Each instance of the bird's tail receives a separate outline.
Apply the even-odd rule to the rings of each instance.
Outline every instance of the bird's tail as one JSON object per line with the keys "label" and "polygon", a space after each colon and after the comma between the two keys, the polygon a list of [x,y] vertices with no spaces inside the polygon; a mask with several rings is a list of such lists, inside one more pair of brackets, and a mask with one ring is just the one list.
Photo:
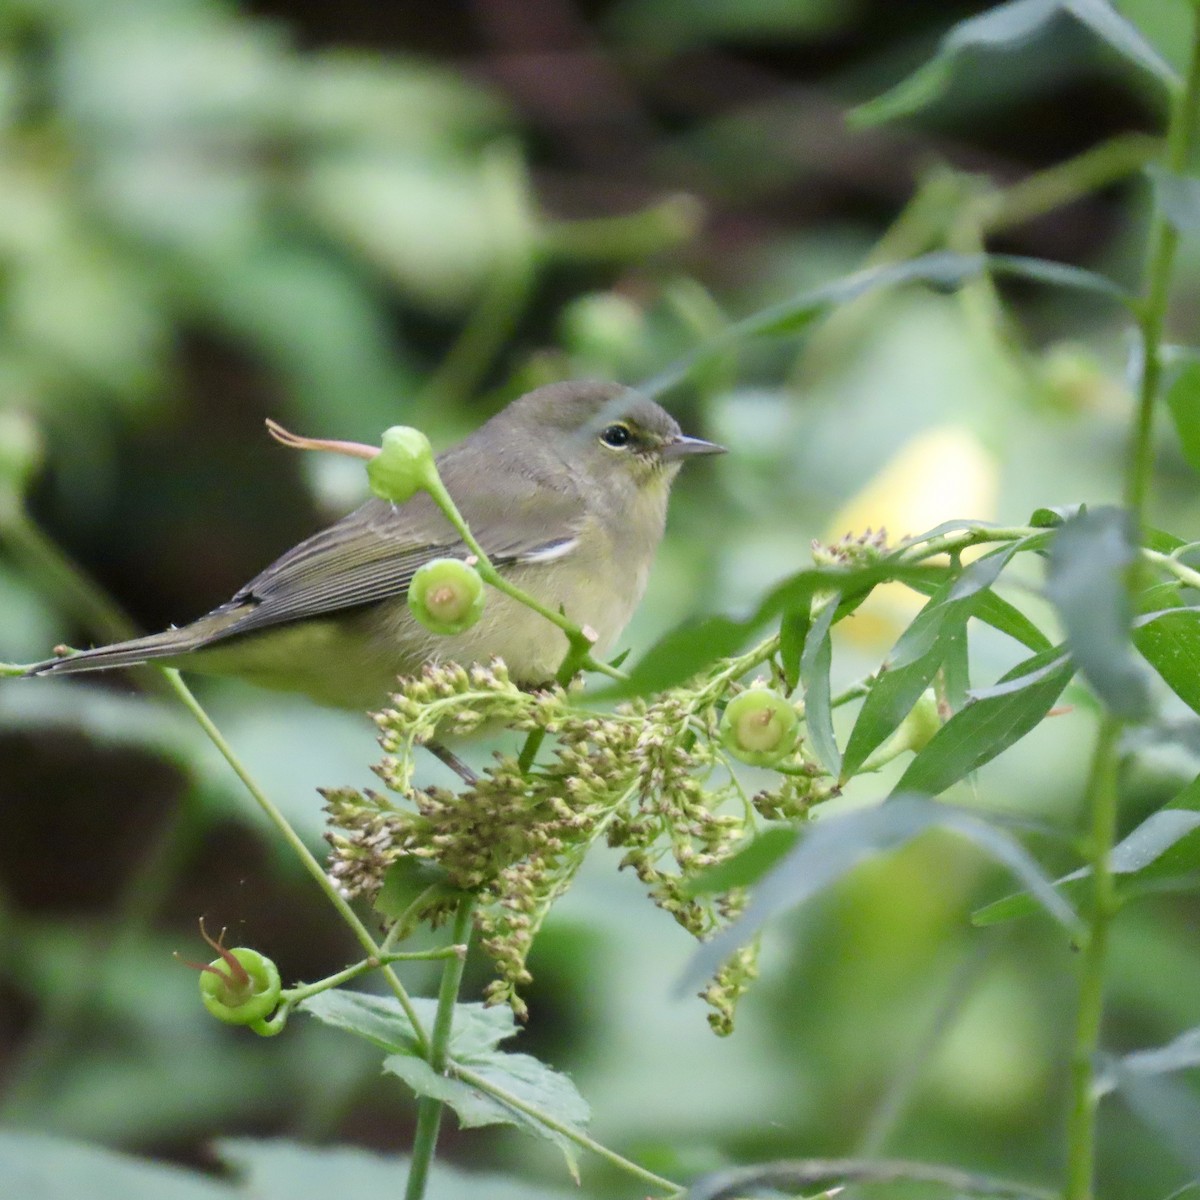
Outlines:
{"label": "bird's tail", "polygon": [[69,674],[139,665],[154,660],[168,659],[187,654],[211,642],[226,622],[213,621],[210,616],[179,628],[49,659],[32,665],[25,670],[24,677]]}

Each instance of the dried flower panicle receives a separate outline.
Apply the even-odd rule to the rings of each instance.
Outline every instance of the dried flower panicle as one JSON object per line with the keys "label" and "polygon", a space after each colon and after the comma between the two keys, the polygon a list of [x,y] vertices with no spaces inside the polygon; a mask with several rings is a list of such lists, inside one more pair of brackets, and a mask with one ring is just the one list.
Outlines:
{"label": "dried flower panicle", "polygon": [[[740,892],[693,898],[687,884],[700,871],[728,857],[751,832],[757,813],[769,819],[801,817],[822,793],[822,779],[797,751],[792,768],[775,789],[748,799],[729,767],[717,736],[719,690],[683,687],[602,715],[577,707],[563,688],[525,692],[512,683],[502,662],[466,669],[450,664],[428,666],[420,675],[402,681],[388,708],[375,716],[386,757],[375,771],[401,802],[375,792],[341,788],[324,791],[330,820],[331,874],[348,896],[375,895],[391,865],[406,856],[436,862],[452,887],[476,893],[475,921],[483,948],[497,969],[486,998],[525,1013],[519,990],[531,981],[525,962],[548,910],[570,884],[590,847],[601,838],[624,851],[621,866],[634,870],[654,902],[697,938],[705,938],[738,914],[744,900]],[[477,780],[459,792],[413,786],[414,752],[422,743],[497,723],[521,731],[541,730],[554,737],[553,752],[525,771],[513,755],[498,755]],[[731,1031],[734,1005],[754,974],[754,948],[749,946],[728,962],[702,994],[714,1010],[709,1021],[720,1034]]]}

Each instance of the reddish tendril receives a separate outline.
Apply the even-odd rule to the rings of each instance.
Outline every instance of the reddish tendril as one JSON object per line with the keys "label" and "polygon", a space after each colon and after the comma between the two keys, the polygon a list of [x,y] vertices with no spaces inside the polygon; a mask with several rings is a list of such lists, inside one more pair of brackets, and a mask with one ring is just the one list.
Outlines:
{"label": "reddish tendril", "polygon": [[199,971],[215,975],[233,989],[240,992],[253,988],[253,983],[246,969],[233,953],[223,946],[226,929],[222,928],[219,938],[215,940],[207,933],[203,916],[199,920],[199,926],[202,937],[218,954],[229,968],[228,973],[211,964],[200,963],[185,959],[176,951],[173,956],[183,964]]}
{"label": "reddish tendril", "polygon": [[265,423],[270,435],[281,444],[294,449],[328,451],[368,460],[372,459],[380,453],[380,447],[350,441],[308,438],[292,433],[277,422],[268,418]]}

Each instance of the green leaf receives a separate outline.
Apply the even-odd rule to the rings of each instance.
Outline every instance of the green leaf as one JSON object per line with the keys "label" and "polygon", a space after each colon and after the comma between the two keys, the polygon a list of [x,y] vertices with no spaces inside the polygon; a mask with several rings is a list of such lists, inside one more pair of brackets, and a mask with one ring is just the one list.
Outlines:
{"label": "green leaf", "polygon": [[[1122,1069],[1141,1074],[1159,1074],[1200,1067],[1200,1025],[1181,1034],[1166,1045],[1147,1050],[1136,1051],[1125,1054],[1118,1060]],[[1110,1090],[1112,1082],[1104,1074],[1097,1085],[1102,1094]]]}
{"label": "green leaf", "polygon": [[739,947],[754,937],[768,920],[811,899],[867,859],[902,846],[923,832],[936,828],[958,833],[1015,874],[1033,893],[1052,916],[1074,932],[1079,922],[1071,908],[1056,892],[1029,854],[1008,834],[974,814],[915,795],[903,795],[879,806],[819,819],[806,826],[795,847],[760,881],[741,916],[698,949],[687,969],[680,990],[690,990],[712,975]]}
{"label": "green leaf", "polygon": [[967,621],[985,590],[991,586],[1023,543],[1017,541],[971,564],[933,596],[903,633],[889,655],[884,670],[869,691],[854,726],[845,751],[841,774],[843,779],[854,774],[878,746],[895,731],[928,686],[950,651],[955,637],[963,634]]}
{"label": "green leaf", "polygon": [[985,256],[987,268],[996,276],[1008,276],[1056,287],[1087,292],[1129,306],[1133,303],[1131,296],[1124,288],[1105,276],[1070,264],[1019,255],[992,254]]}
{"label": "green leaf", "polygon": [[807,612],[817,592],[835,592],[844,596],[836,616],[843,617],[879,583],[895,580],[904,581],[945,578],[945,568],[904,565],[888,558],[865,566],[853,568],[810,568],[799,572],[777,584],[748,616],[739,618],[718,615],[690,620],[675,628],[650,647],[630,671],[628,680],[592,694],[597,701],[606,701],[663,690],[691,678],[715,660],[736,653],[754,632],[771,620],[791,611]]}
{"label": "green leaf", "polygon": [[918,791],[937,795],[989,761],[1026,734],[1043,719],[1073,675],[1075,667],[1063,655],[1061,649],[1052,647],[1024,661],[1005,675],[1000,683],[1023,680],[1025,676],[1039,673],[1037,681],[1014,691],[982,696],[952,716],[910,763],[896,786],[895,793]]}
{"label": "green leaf", "polygon": [[[1172,805],[1153,814],[1132,831],[1114,847],[1110,856],[1110,871],[1121,879],[1120,893],[1124,898],[1139,891],[1160,889],[1180,881],[1194,882],[1200,875],[1200,812],[1177,804],[1186,794],[1196,799],[1197,784],[1193,783]],[[990,925],[1027,915],[1034,910],[1034,903],[1026,893],[1015,893],[984,907],[974,914],[973,920],[976,925]],[[1073,901],[1086,896],[1093,870],[1088,865],[1055,881],[1055,887]]]}
{"label": "green leaf", "polygon": [[80,1200],[81,1196],[91,1200],[236,1200],[235,1194],[225,1184],[176,1167],[156,1163],[103,1148],[30,1131],[0,1130],[0,1194],[13,1200]]}
{"label": "green leaf", "polygon": [[1149,614],[1153,619],[1140,618],[1134,622],[1132,636],[1135,647],[1177,696],[1195,712],[1200,713],[1200,612],[1177,603],[1178,610]]}
{"label": "green leaf", "polygon": [[1165,396],[1184,456],[1193,468],[1200,471],[1200,359],[1189,359],[1170,370]]}
{"label": "green leaf", "polygon": [[1191,1088],[1168,1076],[1128,1069],[1124,1060],[1118,1060],[1112,1067],[1119,1093],[1138,1118],[1167,1145],[1176,1159],[1191,1171],[1200,1172],[1200,1140],[1196,1137],[1200,1126],[1200,1102]]}
{"label": "green leaf", "polygon": [[[981,593],[978,602],[970,615],[1003,633],[1035,652],[1050,648],[1052,643],[1033,621],[1008,601],[991,591]],[[913,589],[931,596],[937,590],[931,581],[909,582]]]}
{"label": "green leaf", "polygon": [[783,670],[785,687],[789,693],[795,689],[800,679],[800,666],[811,624],[811,613],[803,608],[795,608],[784,614],[780,624],[780,645],[779,656]]}
{"label": "green leaf", "polygon": [[563,1154],[572,1177],[578,1179],[574,1143],[568,1136],[520,1108],[507,1104],[478,1086],[484,1080],[526,1104],[582,1134],[591,1112],[571,1080],[528,1055],[495,1053],[460,1060],[452,1057],[445,1075],[434,1071],[426,1060],[398,1054],[384,1059],[384,1070],[402,1079],[418,1095],[434,1098],[453,1109],[463,1129],[506,1123],[554,1143]]}
{"label": "green leaf", "polygon": [[637,386],[646,395],[656,397],[685,379],[697,361],[751,338],[796,334],[830,311],[877,290],[909,283],[924,283],[936,288],[954,289],[987,271],[1055,286],[1080,289],[1130,305],[1129,294],[1104,276],[1067,264],[1021,256],[956,253],[952,251],[937,251],[903,262],[869,267],[764,309],[728,327],[720,336]]}
{"label": "green leaf", "polygon": [[440,894],[451,895],[456,891],[447,882],[447,874],[444,868],[428,860],[405,856],[393,863],[385,873],[382,885],[373,902],[376,911],[393,920],[403,918],[415,902],[432,889],[436,889]]}
{"label": "green leaf", "polygon": [[1158,203],[1167,221],[1181,234],[1196,233],[1200,228],[1200,179],[1171,172],[1156,165],[1146,169],[1155,186]]}
{"label": "green leaf", "polygon": [[[297,1008],[322,1022],[365,1039],[387,1052],[419,1055],[418,1039],[408,1018],[395,999],[337,988],[321,992],[302,1001]],[[493,1050],[500,1042],[520,1032],[508,1008],[462,1003],[456,1005],[449,1048],[451,1055],[471,1056]],[[413,1007],[426,1032],[432,1029],[438,1004],[433,999],[413,998]]]}
{"label": "green leaf", "polygon": [[1174,88],[1180,82],[1176,73],[1140,32],[1103,0],[1013,0],[958,23],[942,38],[935,57],[886,93],[853,109],[847,118],[852,126],[860,128],[910,115],[944,94],[961,57],[991,55],[1020,49],[1033,36],[1042,34],[1054,19],[1066,13],[1081,22],[1125,58]]}
{"label": "green leaf", "polygon": [[[378,1154],[356,1146],[308,1146],[280,1139],[267,1141],[240,1139],[221,1139],[216,1145],[220,1159],[235,1171],[238,1178],[236,1196],[245,1200],[329,1200],[334,1196],[386,1198],[402,1196],[410,1165],[408,1157]],[[437,1159],[430,1172],[424,1200],[464,1200],[465,1196],[496,1200],[578,1200],[580,1193],[543,1187],[513,1176],[459,1170]]]}
{"label": "green leaf", "polygon": [[809,742],[818,762],[834,778],[840,777],[842,761],[833,726],[831,680],[832,651],[831,628],[839,606],[839,596],[829,597],[810,630],[800,665],[800,676],[804,686],[805,720]]}
{"label": "green leaf", "polygon": [[[463,1128],[501,1123],[514,1125],[554,1142],[563,1153],[572,1175],[576,1175],[573,1140],[536,1117],[479,1088],[482,1080],[565,1125],[580,1128],[589,1118],[587,1106],[570,1080],[529,1056],[498,1051],[499,1043],[519,1032],[511,1009],[477,1004],[455,1005],[446,1075],[434,1071],[419,1051],[416,1035],[408,1018],[395,999],[332,988],[305,1000],[297,1007],[324,1023],[362,1037],[389,1053],[383,1069],[406,1081],[418,1095],[433,1097],[453,1108]],[[438,1004],[431,999],[413,999],[413,1006],[426,1032],[432,1029]],[[458,1075],[478,1076],[478,1080],[462,1079]]]}
{"label": "green leaf", "polygon": [[734,888],[748,886],[756,882],[782,858],[794,846],[799,834],[795,828],[776,826],[764,830],[729,858],[705,869],[685,882],[683,890],[686,897],[724,893]]}
{"label": "green leaf", "polygon": [[818,1194],[825,1196],[838,1195],[854,1184],[901,1184],[920,1185],[903,1190],[904,1195],[969,1197],[975,1195],[992,1200],[1055,1200],[1055,1193],[997,1177],[979,1174],[940,1164],[878,1158],[847,1158],[843,1159],[793,1159],[744,1167],[726,1168],[704,1176],[687,1190],[681,1200],[726,1200],[731,1197]]}
{"label": "green leaf", "polygon": [[1158,52],[1134,24],[1118,13],[1107,0],[1060,0],[1062,9],[1078,20],[1127,60],[1142,68],[1172,88],[1179,86],[1181,81],[1176,71]]}
{"label": "green leaf", "polygon": [[1144,720],[1152,710],[1148,675],[1133,650],[1131,633],[1132,615],[1125,575],[1137,556],[1136,534],[1127,511],[1113,507],[1100,507],[1078,515],[1061,525],[1051,546],[1046,591],[1062,619],[1072,660],[1104,704],[1114,713],[1127,720]]}

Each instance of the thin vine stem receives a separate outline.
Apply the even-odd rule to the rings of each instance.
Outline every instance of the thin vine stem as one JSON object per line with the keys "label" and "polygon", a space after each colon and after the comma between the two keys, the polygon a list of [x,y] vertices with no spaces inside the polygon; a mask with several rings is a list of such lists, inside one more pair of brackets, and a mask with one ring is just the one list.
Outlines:
{"label": "thin vine stem", "polygon": [[[351,930],[370,958],[382,958],[379,945],[348,902],[329,878],[319,862],[282,813],[261,788],[182,679],[178,671],[172,668],[162,668],[162,672],[174,692],[233,770],[256,803]],[[382,974],[412,1025],[423,1054],[428,1049],[429,1041],[406,990],[390,966],[381,965]]]}
{"label": "thin vine stem", "polygon": [[[447,962],[443,970],[432,1034],[425,1056],[432,1070],[441,1076],[446,1073],[449,1060],[449,1048],[453,1019],[468,951],[475,901],[473,896],[464,896],[457,906],[451,938],[456,952]],[[430,1170],[436,1149],[443,1109],[443,1103],[434,1097],[424,1096],[419,1100],[417,1122],[404,1200],[423,1200]]]}
{"label": "thin vine stem", "polygon": [[665,1189],[670,1196],[679,1196],[686,1190],[682,1185],[654,1173],[596,1141],[578,1129],[527,1102],[461,1063],[454,1063],[451,1072],[463,1082],[491,1096],[505,1105],[532,1118],[549,1129],[603,1159],[624,1172],[656,1187]]}

